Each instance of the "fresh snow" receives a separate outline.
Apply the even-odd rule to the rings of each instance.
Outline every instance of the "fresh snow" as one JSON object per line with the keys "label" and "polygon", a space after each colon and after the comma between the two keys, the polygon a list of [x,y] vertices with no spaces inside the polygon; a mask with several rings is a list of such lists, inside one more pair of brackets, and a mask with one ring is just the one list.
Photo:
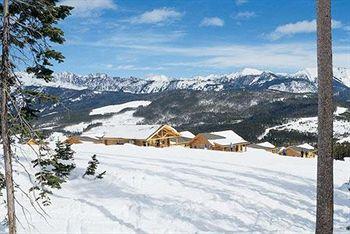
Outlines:
{"label": "fresh snow", "polygon": [[[316,171],[317,159],[310,159],[279,156],[262,150],[250,149],[245,153],[223,152],[172,147],[168,148],[138,147],[133,145],[109,146],[90,143],[74,145],[76,168],[61,190],[54,190],[51,197],[52,205],[43,208],[48,213],[47,222],[32,209],[28,200],[17,188],[16,193],[17,200],[26,207],[31,214],[26,216],[32,227],[27,225],[22,209],[17,205],[17,217],[23,225],[18,225],[18,233],[189,233],[225,233],[229,232],[242,233],[313,233],[315,228],[316,196]],[[334,161],[334,201],[335,205],[334,216],[334,233],[343,233],[350,222],[349,211],[349,192],[343,188],[350,175],[350,161]],[[102,180],[83,179],[82,175],[85,171],[89,161],[95,153],[100,162],[97,171],[102,172],[106,170],[106,175]],[[21,145],[15,148],[22,163],[33,173],[29,160],[34,158],[29,147]],[[16,163],[14,180],[25,189],[30,188],[30,182],[23,168]],[[5,209],[0,209],[0,217],[5,218]],[[0,226],[0,233],[5,232],[5,228]]]}
{"label": "fresh snow", "polygon": [[[19,72],[15,74],[18,76],[21,83],[26,86],[41,86],[54,87],[67,88],[65,89],[82,90],[87,88],[83,86],[78,86],[68,82],[64,82],[56,80],[55,80],[48,82],[42,79],[39,79],[35,78],[33,74],[29,74],[25,72]],[[59,73],[63,76],[67,73]]]}
{"label": "fresh snow", "polygon": [[181,134],[180,135],[183,137],[190,138],[194,138],[195,136],[192,132],[188,131],[183,131],[179,133]]}
{"label": "fresh snow", "polygon": [[84,132],[83,136],[96,137],[122,138],[129,139],[146,139],[159,129],[162,125],[105,125],[101,126],[95,127],[88,131]]}
{"label": "fresh snow", "polygon": [[130,110],[120,113],[123,109],[130,108],[136,108],[136,107],[149,105],[151,102],[142,100],[144,101],[133,101],[121,104],[115,105],[111,105],[95,109],[90,112],[90,115],[95,115],[114,114],[107,118],[104,117],[95,119],[89,122],[84,122],[77,124],[71,125],[64,128],[64,130],[69,132],[76,133],[82,133],[89,125],[94,124],[100,124],[104,127],[114,125],[134,125],[142,121],[144,119],[140,117],[134,117],[133,115],[136,110]]}
{"label": "fresh snow", "polygon": [[215,135],[222,137],[222,138],[219,139],[209,140],[209,142],[214,143],[216,143],[222,145],[228,145],[242,143],[247,143],[247,141],[233,131],[231,130],[227,130],[225,131],[213,132],[209,133]]}
{"label": "fresh snow", "polygon": [[[259,140],[263,139],[266,135],[268,135],[271,130],[295,130],[300,132],[309,133],[317,133],[318,119],[317,117],[304,117],[306,118],[301,118],[289,120],[287,123],[280,125],[272,127],[266,129],[263,134],[258,137]],[[340,139],[347,138],[345,137],[350,137],[350,122],[345,120],[334,120],[334,136]],[[335,114],[336,116],[346,112],[347,111],[349,111],[345,108],[341,107],[337,107]]]}
{"label": "fresh snow", "polygon": [[341,107],[337,107],[335,113],[335,115],[339,116],[340,115],[348,111],[348,108]]}
{"label": "fresh snow", "polygon": [[277,147],[269,142],[261,142],[263,143],[259,143],[256,145],[260,146],[273,149]]}
{"label": "fresh snow", "polygon": [[113,113],[117,113],[121,111],[126,108],[136,108],[140,106],[146,106],[150,104],[152,102],[148,101],[130,101],[132,102],[122,103],[124,104],[111,105],[99,108],[94,109],[88,114],[91,115],[101,115]]}
{"label": "fresh snow", "polygon": [[[55,73],[52,81],[48,83],[35,79],[26,73],[17,73],[24,85],[49,86],[73,89],[90,89],[96,91],[120,91],[132,93],[150,93],[161,92],[165,90],[176,90],[180,89],[199,90],[205,91],[210,90],[220,91],[226,89],[227,84],[245,88],[249,88],[249,85],[263,87],[264,84],[269,84],[265,88],[276,90],[297,93],[317,92],[317,68],[307,68],[293,74],[274,73],[269,71],[263,71],[252,68],[246,68],[240,71],[228,74],[212,74],[205,76],[195,76],[191,78],[171,78],[164,75],[150,75],[145,78],[128,77],[130,78],[111,77],[105,74],[92,74],[85,76],[77,75],[69,72]],[[335,79],[346,86],[350,88],[350,69],[338,67],[333,70]],[[242,82],[242,78],[250,79],[249,75],[255,78],[248,83]],[[278,78],[278,83],[270,82]]]}
{"label": "fresh snow", "polygon": [[299,145],[296,147],[304,148],[305,149],[314,150],[315,148],[309,144],[308,143],[304,143],[304,144]]}
{"label": "fresh snow", "polygon": [[240,72],[238,73],[242,75],[242,76],[255,75],[257,76],[262,74],[264,72],[253,68],[245,68]]}

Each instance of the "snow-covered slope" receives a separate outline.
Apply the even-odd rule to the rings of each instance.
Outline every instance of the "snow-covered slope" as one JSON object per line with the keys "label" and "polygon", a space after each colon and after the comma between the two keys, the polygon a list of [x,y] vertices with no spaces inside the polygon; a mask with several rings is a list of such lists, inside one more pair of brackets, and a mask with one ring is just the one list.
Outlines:
{"label": "snow-covered slope", "polygon": [[[133,77],[125,78],[115,77],[111,77],[105,74],[91,74],[86,76],[82,76],[67,72],[54,74],[54,80],[46,84],[44,82],[35,80],[25,73],[19,73],[19,77],[22,77],[23,82],[27,85],[40,85],[78,89],[89,89],[99,91],[119,91],[135,93],[150,93],[161,92],[167,90],[172,90],[183,89],[208,91],[209,90],[230,90],[234,89],[257,90],[264,90],[269,89],[295,93],[301,93],[316,92],[317,88],[317,73],[316,69],[310,68],[305,69],[293,74],[274,73],[269,71],[262,71],[251,68],[246,68],[241,71],[229,74],[213,74],[206,76],[197,76],[190,78],[179,78],[181,79],[170,78],[163,75],[152,75],[145,78],[145,79]],[[350,69],[344,68],[334,68],[334,78],[338,85],[337,88],[350,89]]]}
{"label": "snow-covered slope", "polygon": [[[17,206],[17,215],[23,226],[19,225],[19,233],[191,233],[229,233],[313,233],[315,228],[316,194],[316,159],[311,159],[277,156],[262,150],[251,149],[243,153],[224,152],[189,149],[179,147],[167,148],[138,147],[133,145],[111,146],[86,143],[74,145],[76,169],[61,190],[55,190],[52,196],[52,205],[44,208],[49,216],[47,222],[34,211],[26,197],[16,190],[17,199],[28,208],[30,215],[26,215],[32,226],[28,226],[22,210]],[[350,160],[345,161],[335,161],[334,170],[335,199],[334,226],[336,233],[345,233],[345,228],[349,223],[349,192],[343,188],[350,175]],[[82,178],[88,162],[95,153],[100,162],[97,172],[107,171],[103,180],[91,180]],[[26,188],[30,183],[22,167],[16,165],[15,181]],[[21,159],[33,157],[28,146],[17,147]],[[23,164],[32,171],[28,160],[23,160]],[[0,209],[0,217],[5,218],[4,209]],[[5,232],[5,228],[0,226],[0,232]]]}
{"label": "snow-covered slope", "polygon": [[[97,129],[100,127],[105,128],[109,126],[117,125],[136,124],[142,121],[144,118],[133,116],[136,108],[140,106],[146,106],[150,104],[150,101],[130,101],[132,102],[121,103],[123,104],[111,105],[94,109],[90,113],[90,115],[97,115],[98,117],[89,122],[84,122],[64,127],[64,130],[73,133],[81,133],[88,127],[94,125],[98,125]],[[106,114],[112,114],[111,116],[105,117]]]}
{"label": "snow-covered slope", "polygon": [[[316,117],[304,117],[306,118],[290,119],[287,123],[269,128],[266,129],[264,133],[260,136],[257,138],[260,140],[267,136],[271,130],[293,130],[304,133],[312,133],[316,134],[318,130],[317,131],[318,123],[318,118]],[[350,138],[350,122],[346,120],[342,119],[335,119],[333,125],[334,123],[334,137],[335,137],[341,140],[339,141],[344,141],[344,139],[346,139]],[[334,113],[335,117],[345,113],[346,112],[348,112],[348,109],[343,107],[337,107],[335,112]]]}

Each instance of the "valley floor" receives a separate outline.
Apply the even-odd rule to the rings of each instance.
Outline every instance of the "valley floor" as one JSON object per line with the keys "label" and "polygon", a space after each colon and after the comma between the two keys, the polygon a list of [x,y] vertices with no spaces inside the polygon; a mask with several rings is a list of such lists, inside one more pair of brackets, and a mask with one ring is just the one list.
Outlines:
{"label": "valley floor", "polygon": [[[23,226],[19,228],[19,233],[154,233],[239,232],[280,232],[313,233],[315,227],[316,165],[317,159],[296,158],[279,156],[260,150],[251,149],[247,152],[237,153],[199,150],[177,147],[160,149],[149,147],[138,147],[133,145],[111,146],[98,145],[90,143],[74,145],[76,167],[68,183],[64,184],[61,190],[54,191],[51,206],[45,208],[50,217],[46,222],[29,207],[31,215],[26,218],[35,227],[29,227],[21,209],[17,207],[18,214]],[[350,160],[344,162],[335,160],[335,232],[344,232],[346,226],[350,225],[350,193],[341,187],[350,177]],[[100,162],[98,171],[108,171],[102,180],[88,180],[81,177],[85,170],[88,162],[94,153]],[[30,184],[22,168],[17,165],[15,180],[22,185]],[[29,147],[22,146],[17,152],[28,156]],[[17,191],[19,201],[28,206],[28,200]],[[2,218],[4,214],[3,208],[0,212]]]}

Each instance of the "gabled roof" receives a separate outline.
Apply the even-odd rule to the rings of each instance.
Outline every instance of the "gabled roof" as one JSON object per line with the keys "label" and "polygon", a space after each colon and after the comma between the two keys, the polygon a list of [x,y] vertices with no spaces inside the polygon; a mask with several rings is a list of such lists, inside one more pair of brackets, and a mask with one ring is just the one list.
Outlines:
{"label": "gabled roof", "polygon": [[231,130],[227,130],[225,131],[213,132],[204,134],[207,138],[211,144],[227,145],[243,143],[249,143],[233,131]]}
{"label": "gabled roof", "polygon": [[295,146],[291,146],[287,148],[291,148],[298,151],[310,152],[311,151],[316,151],[314,147],[306,143],[301,145]]}
{"label": "gabled roof", "polygon": [[184,131],[180,132],[181,137],[188,138],[190,138],[191,139],[195,137],[195,136],[192,132],[188,131]]}
{"label": "gabled roof", "polygon": [[277,147],[269,142],[263,142],[261,143],[255,144],[262,147],[269,148],[273,149]]}
{"label": "gabled roof", "polygon": [[82,134],[82,136],[91,137],[117,138],[132,139],[145,140],[150,138],[155,134],[161,129],[165,127],[169,128],[176,133],[178,132],[175,129],[170,126],[166,125],[112,125],[114,126],[106,125],[102,125],[104,126],[99,126],[92,129]]}
{"label": "gabled roof", "polygon": [[314,147],[307,143],[303,143],[305,144],[298,145],[297,147],[307,149],[312,150],[316,149]]}

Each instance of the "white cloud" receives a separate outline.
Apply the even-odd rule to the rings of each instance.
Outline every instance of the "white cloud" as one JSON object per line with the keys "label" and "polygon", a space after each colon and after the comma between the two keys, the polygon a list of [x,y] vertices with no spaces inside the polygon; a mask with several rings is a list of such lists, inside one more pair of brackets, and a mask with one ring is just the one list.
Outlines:
{"label": "white cloud", "polygon": [[241,12],[238,12],[234,17],[235,19],[242,20],[246,20],[251,18],[256,17],[256,13],[252,11],[245,11]]}
{"label": "white cloud", "polygon": [[248,2],[248,0],[235,0],[236,5],[242,5]]}
{"label": "white cloud", "polygon": [[[236,44],[221,46],[189,47],[160,46],[146,45],[132,45],[126,47],[143,54],[146,52],[148,56],[179,56],[183,62],[171,62],[164,64],[159,64],[163,66],[184,67],[213,68],[217,69],[241,67],[247,66],[250,67],[260,67],[268,69],[298,69],[306,67],[312,67],[316,66],[316,45],[313,43],[271,43],[260,45],[250,45]],[[334,46],[334,65],[347,67],[350,54],[350,47],[340,47]]]}
{"label": "white cloud", "polygon": [[[279,26],[271,33],[267,37],[272,40],[277,40],[283,37],[287,36],[291,36],[296,34],[307,33],[311,33],[316,32],[316,20],[310,20],[312,21],[305,20],[303,21],[299,21],[295,23],[291,23]],[[343,26],[341,22],[340,21],[332,20],[332,25],[333,29],[340,28]]]}
{"label": "white cloud", "polygon": [[156,66],[139,66],[132,64],[125,64],[119,65],[107,64],[106,67],[111,70],[115,70],[118,71],[122,70],[129,71],[150,71],[159,70],[163,70],[165,69],[164,67]]}
{"label": "white cloud", "polygon": [[224,26],[224,21],[221,19],[217,17],[214,17],[208,18],[207,17],[205,18],[201,21],[200,26],[208,27],[209,26],[213,26],[220,27]]}
{"label": "white cloud", "polygon": [[102,10],[113,9],[117,9],[117,5],[112,1],[114,0],[64,0],[60,2],[60,5],[66,5],[74,7],[73,13],[77,16],[83,17],[87,17],[95,14]]}
{"label": "white cloud", "polygon": [[155,9],[151,11],[144,12],[144,13],[140,15],[127,20],[128,21],[134,24],[158,24],[173,20],[177,20],[181,18],[183,14],[173,9],[167,8],[158,8],[160,9]]}

